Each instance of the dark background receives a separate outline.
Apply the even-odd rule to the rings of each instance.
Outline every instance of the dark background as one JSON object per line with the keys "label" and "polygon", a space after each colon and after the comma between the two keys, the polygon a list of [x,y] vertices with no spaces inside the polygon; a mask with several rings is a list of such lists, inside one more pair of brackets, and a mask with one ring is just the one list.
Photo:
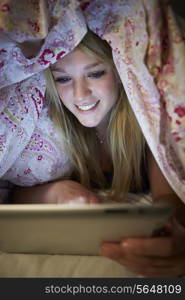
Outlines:
{"label": "dark background", "polygon": [[185,18],[185,0],[170,0],[170,1],[175,12],[180,15],[180,16]]}

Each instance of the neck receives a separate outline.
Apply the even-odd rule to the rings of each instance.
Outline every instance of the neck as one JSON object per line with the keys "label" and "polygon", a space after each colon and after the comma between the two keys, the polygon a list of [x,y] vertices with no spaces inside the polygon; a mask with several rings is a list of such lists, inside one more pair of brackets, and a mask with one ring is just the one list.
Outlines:
{"label": "neck", "polygon": [[106,141],[106,133],[107,129],[108,128],[104,127],[100,126],[102,127],[96,127],[95,130],[96,135],[98,140],[100,144],[104,144]]}
{"label": "neck", "polygon": [[101,122],[102,123],[98,124],[99,125],[95,127],[96,132],[99,138],[101,139],[105,139],[106,134],[109,121],[110,115],[109,113]]}

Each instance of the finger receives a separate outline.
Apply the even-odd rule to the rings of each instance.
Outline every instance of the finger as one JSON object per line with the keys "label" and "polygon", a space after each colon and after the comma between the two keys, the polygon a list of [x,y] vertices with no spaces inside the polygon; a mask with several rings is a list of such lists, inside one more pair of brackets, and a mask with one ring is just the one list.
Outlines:
{"label": "finger", "polygon": [[173,241],[171,237],[156,237],[154,238],[131,238],[124,240],[121,244],[121,246],[125,252],[143,256],[156,256],[167,257],[175,255],[178,251],[178,249],[174,247]]}
{"label": "finger", "polygon": [[115,260],[119,260],[121,258],[119,257],[124,257],[124,250],[121,248],[119,243],[108,243],[106,242],[105,244],[104,242],[100,248],[99,253],[100,255],[108,257]]}
{"label": "finger", "polygon": [[164,268],[168,267],[169,268],[173,268],[173,266],[176,266],[179,262],[182,263],[182,261],[180,261],[179,257],[170,259],[168,258],[154,257],[131,254],[121,248],[119,244],[114,243],[104,243],[102,247],[101,246],[100,254],[104,256],[108,257],[130,267],[136,267],[141,269],[150,268],[148,267],[159,268]]}
{"label": "finger", "polygon": [[157,257],[140,256],[134,255],[129,255],[125,254],[124,257],[124,261],[134,265],[139,265],[143,268],[153,267],[156,268],[173,268],[173,266],[177,264],[175,264],[173,259]]}
{"label": "finger", "polygon": [[152,267],[146,269],[140,270],[142,271],[137,273],[144,277],[180,277],[185,276],[185,272],[183,267],[183,270],[182,267],[173,266],[173,267],[158,268]]}
{"label": "finger", "polygon": [[[136,274],[142,274],[142,276],[146,277],[149,273],[151,276],[151,272],[149,269],[150,266],[147,264],[150,262],[140,256],[135,257],[137,256],[130,255],[128,258],[128,255],[126,255],[119,245],[120,244],[113,243],[115,244],[108,243],[104,243],[102,247],[100,249],[100,255],[102,255],[111,259],[122,265],[128,269]],[[152,274],[154,273],[152,268]],[[148,273],[147,271],[148,269]]]}
{"label": "finger", "polygon": [[131,271],[142,276],[147,277],[177,277],[184,274],[185,276],[185,255],[168,258],[163,259],[159,257],[160,258],[152,257],[145,257],[133,255],[128,255],[120,248],[119,244],[113,243],[105,243],[101,248],[100,254],[114,260],[127,268]]}
{"label": "finger", "polygon": [[100,203],[100,199],[99,199],[94,195],[90,195],[92,196],[88,197],[88,203],[92,204],[96,204]]}
{"label": "finger", "polygon": [[72,205],[87,204],[97,204],[101,202],[97,199],[98,198],[92,196],[88,197],[81,196],[74,199],[71,199],[67,201],[66,202]]}
{"label": "finger", "polygon": [[145,257],[130,255],[124,255],[124,257],[120,257],[119,262],[131,270],[132,270],[138,273],[142,273],[144,275],[156,275],[154,276],[160,275],[173,276],[171,275],[178,276],[184,274],[185,274],[185,255],[168,258],[163,259],[161,258]]}
{"label": "finger", "polygon": [[64,202],[70,205],[78,205],[87,203],[87,200],[83,197],[77,197],[72,199],[68,199]]}

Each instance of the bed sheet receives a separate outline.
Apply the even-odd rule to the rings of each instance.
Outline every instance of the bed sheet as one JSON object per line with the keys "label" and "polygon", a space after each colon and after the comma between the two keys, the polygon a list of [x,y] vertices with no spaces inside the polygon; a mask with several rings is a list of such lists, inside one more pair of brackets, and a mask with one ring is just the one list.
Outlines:
{"label": "bed sheet", "polygon": [[66,255],[49,255],[27,254],[20,254],[0,253],[0,278],[26,278],[30,277],[37,278],[42,277],[79,278],[114,278],[137,277],[133,273],[129,271],[124,267],[117,263],[107,258],[99,256],[88,256]]}

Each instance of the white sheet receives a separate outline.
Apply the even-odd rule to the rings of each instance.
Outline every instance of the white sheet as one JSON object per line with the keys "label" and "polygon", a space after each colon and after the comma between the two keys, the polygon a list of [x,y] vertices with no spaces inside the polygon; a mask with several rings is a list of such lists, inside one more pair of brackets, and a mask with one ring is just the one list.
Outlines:
{"label": "white sheet", "polygon": [[81,256],[53,255],[47,255],[25,254],[12,254],[0,253],[0,278],[8,278],[12,277],[16,278],[20,277],[24,278],[29,277],[60,277],[65,278],[82,277],[86,278],[91,277],[102,278],[100,277],[106,278],[111,277],[116,278],[133,277],[137,277],[135,275],[119,264],[107,258],[98,256]]}

